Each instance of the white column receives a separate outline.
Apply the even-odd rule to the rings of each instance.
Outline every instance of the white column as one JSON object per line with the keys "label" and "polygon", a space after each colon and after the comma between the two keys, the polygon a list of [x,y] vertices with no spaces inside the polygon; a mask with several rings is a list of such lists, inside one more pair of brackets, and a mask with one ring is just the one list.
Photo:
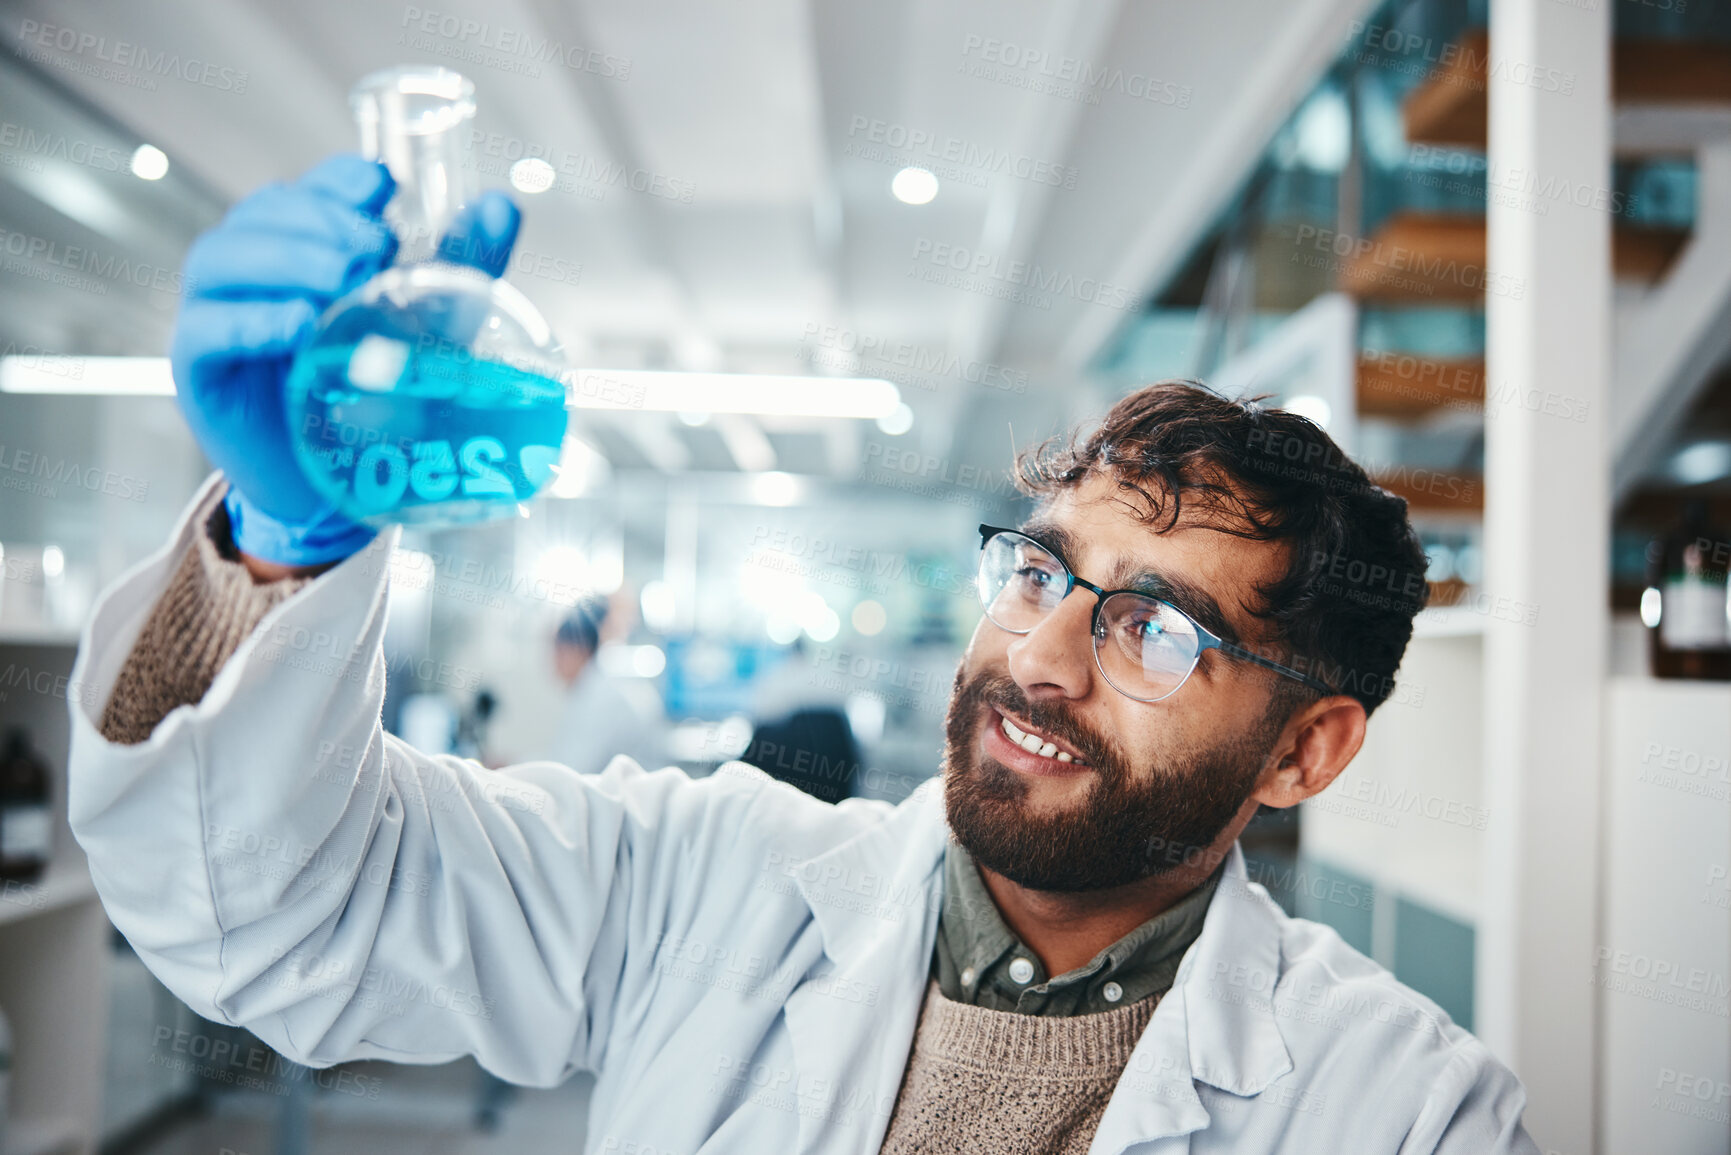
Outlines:
{"label": "white column", "polygon": [[[1611,275],[1608,194],[1610,177],[1609,2],[1591,10],[1550,0],[1492,0],[1490,36],[1486,467],[1485,796],[1488,808],[1482,914],[1477,935],[1475,1031],[1523,1079],[1529,1094],[1527,1124],[1542,1150],[1582,1155],[1593,1150],[1596,1014],[1591,962],[1598,937],[1602,723],[1608,612],[1609,463],[1607,441]],[[1548,195],[1560,186],[1586,195]]]}

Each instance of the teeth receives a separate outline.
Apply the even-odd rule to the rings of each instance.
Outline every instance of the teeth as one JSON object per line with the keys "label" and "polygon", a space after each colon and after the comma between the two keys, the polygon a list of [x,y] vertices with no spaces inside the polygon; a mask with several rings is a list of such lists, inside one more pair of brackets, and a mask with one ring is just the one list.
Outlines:
{"label": "teeth", "polygon": [[1069,753],[1059,750],[1055,744],[1044,740],[1035,735],[1024,732],[1007,718],[1001,718],[1001,728],[1010,741],[1027,751],[1048,758],[1054,758],[1061,762],[1070,763],[1075,760]]}

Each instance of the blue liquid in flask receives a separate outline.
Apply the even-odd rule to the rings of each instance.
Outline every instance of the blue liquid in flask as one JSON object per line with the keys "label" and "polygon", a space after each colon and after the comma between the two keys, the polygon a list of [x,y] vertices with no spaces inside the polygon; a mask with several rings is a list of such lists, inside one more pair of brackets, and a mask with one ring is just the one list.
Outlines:
{"label": "blue liquid in flask", "polygon": [[482,357],[449,341],[371,333],[354,340],[316,341],[297,356],[286,387],[297,458],[311,483],[349,518],[371,524],[479,521],[513,513],[552,477],[568,422],[565,387],[555,378]]}

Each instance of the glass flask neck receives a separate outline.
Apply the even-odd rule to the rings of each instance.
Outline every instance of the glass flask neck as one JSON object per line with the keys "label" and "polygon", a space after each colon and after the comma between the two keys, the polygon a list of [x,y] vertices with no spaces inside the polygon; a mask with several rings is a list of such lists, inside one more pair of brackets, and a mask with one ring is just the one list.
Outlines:
{"label": "glass flask neck", "polygon": [[409,264],[432,258],[440,236],[458,211],[474,197],[475,172],[469,156],[469,126],[475,114],[474,84],[453,70],[427,65],[410,65],[379,71],[362,78],[351,93],[350,102],[359,130],[362,156],[385,163],[398,187],[385,215],[400,241],[398,264]]}

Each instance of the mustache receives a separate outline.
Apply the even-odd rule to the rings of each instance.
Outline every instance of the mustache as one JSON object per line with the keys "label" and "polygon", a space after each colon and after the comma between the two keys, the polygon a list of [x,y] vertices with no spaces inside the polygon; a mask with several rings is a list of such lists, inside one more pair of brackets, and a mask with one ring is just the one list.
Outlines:
{"label": "mustache", "polygon": [[1018,684],[1007,676],[982,674],[971,687],[973,694],[983,705],[998,708],[1023,719],[1035,729],[1062,740],[1077,751],[1088,766],[1102,772],[1107,772],[1123,765],[1124,761],[1109,741],[1077,720],[1066,707],[1053,703],[1031,703]]}

